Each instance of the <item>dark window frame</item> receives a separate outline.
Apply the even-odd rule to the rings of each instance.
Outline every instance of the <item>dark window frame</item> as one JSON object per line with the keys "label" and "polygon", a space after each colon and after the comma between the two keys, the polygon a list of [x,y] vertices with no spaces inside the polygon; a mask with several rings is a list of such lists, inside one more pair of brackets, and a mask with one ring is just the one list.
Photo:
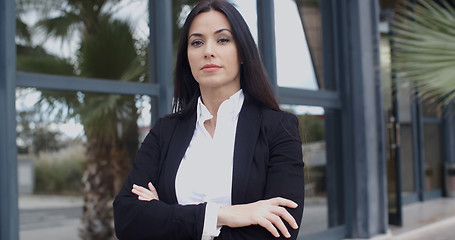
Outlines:
{"label": "dark window frame", "polygon": [[[70,91],[86,91],[103,93],[132,94],[146,93],[152,97],[152,121],[169,112],[172,96],[172,40],[172,13],[171,0],[149,0],[150,24],[150,61],[149,71],[152,83],[123,83],[106,80],[43,75],[17,72],[16,68],[15,29],[15,0],[1,0],[0,7],[0,50],[0,105],[6,114],[0,117],[0,149],[0,190],[5,197],[0,198],[0,240],[17,240],[19,228],[17,198],[17,153],[15,139],[16,134],[15,123],[15,87],[26,87]],[[353,159],[358,150],[354,149],[352,138],[353,134],[351,122],[357,119],[359,113],[354,111],[350,103],[354,99],[352,94],[358,94],[351,88],[362,80],[356,75],[361,67],[353,65],[354,61],[347,49],[350,40],[358,41],[360,49],[364,49],[360,43],[368,43],[368,41],[349,31],[352,26],[357,27],[363,19],[359,13],[363,10],[374,10],[376,2],[370,3],[356,1],[320,0],[323,24],[325,83],[334,85],[336,90],[324,90],[316,91],[276,87],[276,93],[283,103],[314,106],[319,106],[340,112],[339,122],[342,128],[335,138],[341,140],[340,157],[343,167],[338,172],[343,182],[341,186],[352,186],[355,179],[363,178],[361,165],[356,165]],[[276,64],[274,32],[273,16],[274,6],[273,0],[257,0],[259,46],[268,72],[272,79],[272,84],[276,86]],[[333,228],[319,234],[317,239],[341,238],[368,233],[368,229],[356,229],[355,222],[366,220],[366,226],[380,220],[371,220],[365,212],[365,216],[352,213],[359,202],[362,209],[369,209],[370,203],[360,201],[354,196],[364,190],[347,187],[340,190],[343,194],[342,205],[345,209],[344,226]],[[352,16],[351,8],[361,9]],[[47,79],[39,82],[35,79]],[[365,50],[372,50],[367,46]],[[369,107],[376,107],[370,103]]]}

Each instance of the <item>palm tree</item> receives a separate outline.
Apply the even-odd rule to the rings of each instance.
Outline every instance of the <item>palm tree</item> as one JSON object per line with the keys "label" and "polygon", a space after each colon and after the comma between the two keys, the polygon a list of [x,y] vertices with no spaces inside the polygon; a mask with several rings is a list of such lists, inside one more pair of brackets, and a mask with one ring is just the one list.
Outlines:
{"label": "palm tree", "polygon": [[[112,201],[115,195],[119,190],[129,170],[129,166],[133,159],[138,146],[138,128],[137,124],[138,114],[134,96],[105,95],[86,93],[83,97],[83,103],[74,108],[79,115],[87,138],[87,162],[83,180],[84,198],[85,202],[81,233],[82,239],[114,239],[113,223]],[[131,29],[125,22],[108,20],[101,21],[97,32],[85,35],[81,43],[78,58],[79,69],[82,76],[101,78],[132,80],[140,80],[137,75],[132,79],[125,79],[124,76],[131,72],[130,68],[142,65],[136,63],[137,56]]]}
{"label": "palm tree", "polygon": [[392,48],[394,53],[392,63],[392,68],[398,79],[413,82],[415,87],[424,98],[434,98],[441,99],[445,105],[453,101],[455,97],[455,13],[454,2],[440,1],[417,0],[417,4],[408,3],[404,4],[397,9],[392,30],[394,34]]}
{"label": "palm tree", "polygon": [[[137,125],[138,111],[135,96],[105,95],[86,93],[59,93],[47,91],[43,91],[41,101],[57,108],[61,111],[66,110],[66,116],[77,117],[82,123],[87,140],[87,146],[86,150],[87,158],[82,184],[84,195],[84,206],[80,236],[84,239],[114,239],[112,202],[115,195],[119,190],[129,170],[129,166],[134,156],[138,146],[138,129]],[[118,0],[68,0],[55,5],[47,5],[45,10],[52,10],[52,17],[45,17],[39,21],[36,27],[45,32],[46,36],[64,39],[71,35],[72,31],[80,34],[80,47],[77,52],[75,65],[71,67],[70,61],[53,56],[38,48],[27,47],[18,54],[18,70],[68,75],[77,73],[79,76],[127,81],[139,81],[140,77],[145,78],[145,67],[144,56],[138,53],[136,47],[138,43],[133,37],[132,29],[127,22],[112,19],[111,14],[104,9],[107,4],[115,4]],[[67,67],[51,67],[54,62],[60,62]],[[66,69],[64,72],[58,69]]]}
{"label": "palm tree", "polygon": [[[49,54],[39,47],[26,46],[18,55],[18,70],[65,75],[74,75],[93,78],[99,78],[126,81],[146,81],[148,77],[146,73],[147,44],[133,39],[131,29],[127,22],[112,19],[112,7],[121,0],[62,0],[58,1],[32,0],[18,0],[18,6],[30,6],[42,12],[44,17],[34,26],[48,37],[59,38],[63,40],[69,39],[77,33],[80,38],[80,47],[77,51],[75,60],[63,59]],[[136,100],[134,96],[104,95],[89,93],[56,92],[42,91],[42,101],[51,106],[53,111],[57,110],[64,117],[76,117],[82,122],[87,140],[87,161],[83,178],[84,206],[80,236],[84,239],[114,239],[112,201],[128,173],[130,164],[138,147],[138,129],[137,125],[138,111],[135,105]],[[174,0],[173,16],[178,16],[185,6],[192,6],[197,0]],[[179,26],[176,19],[174,26],[174,38],[178,39],[178,32]]]}

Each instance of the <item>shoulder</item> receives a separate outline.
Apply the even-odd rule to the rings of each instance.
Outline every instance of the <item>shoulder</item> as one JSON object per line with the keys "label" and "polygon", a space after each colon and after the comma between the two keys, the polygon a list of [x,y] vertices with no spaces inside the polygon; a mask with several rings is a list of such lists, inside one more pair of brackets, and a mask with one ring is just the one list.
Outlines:
{"label": "shoulder", "polygon": [[277,125],[294,126],[298,127],[298,119],[293,113],[286,112],[279,110],[275,110],[258,103],[252,99],[249,95],[245,94],[245,101],[242,108],[241,115],[247,116],[245,118],[251,121],[259,121],[261,128],[268,127],[276,127]]}
{"label": "shoulder", "polygon": [[294,114],[287,112],[282,111],[278,111],[263,107],[264,108],[261,108],[262,121],[263,123],[269,125],[273,125],[271,126],[278,124],[288,126],[298,126],[298,119]]}
{"label": "shoulder", "polygon": [[261,115],[261,127],[262,131],[267,137],[270,141],[274,141],[283,137],[290,137],[290,139],[296,140],[300,142],[299,123],[298,118],[294,114],[287,112],[282,111],[278,111],[263,107],[260,109]]}
{"label": "shoulder", "polygon": [[164,134],[165,135],[172,131],[175,127],[179,121],[180,116],[176,115],[167,115],[163,117],[160,117],[153,125],[153,126],[150,131],[151,133],[156,135],[159,136]]}
{"label": "shoulder", "polygon": [[183,117],[177,114],[170,114],[159,118],[155,124],[164,125],[172,125],[176,123]]}
{"label": "shoulder", "polygon": [[193,113],[185,114],[170,114],[165,116],[158,119],[154,125],[151,131],[154,132],[167,135],[174,132],[175,129],[177,128],[181,130],[184,129],[194,126],[196,119],[196,113],[194,110]]}
{"label": "shoulder", "polygon": [[161,128],[165,126],[167,126],[175,124],[178,120],[178,116],[167,115],[162,117],[161,117],[157,119],[157,121],[153,124],[153,128],[151,129]]}
{"label": "shoulder", "polygon": [[179,121],[179,117],[177,116],[165,116],[156,120],[143,142],[143,143],[148,144],[160,144],[158,145],[163,146],[168,143],[169,143]]}

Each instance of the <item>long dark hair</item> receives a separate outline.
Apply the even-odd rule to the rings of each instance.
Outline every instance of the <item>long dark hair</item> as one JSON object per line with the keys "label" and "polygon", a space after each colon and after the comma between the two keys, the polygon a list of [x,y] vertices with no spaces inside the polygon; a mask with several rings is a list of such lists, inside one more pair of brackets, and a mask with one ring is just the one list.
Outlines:
{"label": "long dark hair", "polygon": [[181,31],[180,39],[178,48],[177,59],[174,78],[174,89],[173,112],[184,115],[194,107],[200,94],[199,85],[192,75],[187,55],[188,43],[188,35],[191,24],[196,16],[201,13],[213,10],[223,13],[227,18],[231,26],[233,36],[235,40],[240,58],[243,63],[240,68],[240,77],[241,87],[244,93],[252,98],[257,103],[271,109],[279,111],[279,107],[272,90],[271,84],[259,54],[257,47],[245,21],[235,7],[226,1],[222,0],[212,0],[201,2],[194,7],[188,16]]}

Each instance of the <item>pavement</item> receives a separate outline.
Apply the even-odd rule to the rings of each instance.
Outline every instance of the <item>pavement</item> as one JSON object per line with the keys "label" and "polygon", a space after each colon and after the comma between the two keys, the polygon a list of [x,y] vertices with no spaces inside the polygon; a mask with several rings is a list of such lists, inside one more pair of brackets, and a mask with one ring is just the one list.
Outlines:
{"label": "pavement", "polygon": [[[83,200],[82,197],[50,196],[34,195],[21,195],[19,198],[19,211],[20,231],[19,235],[21,240],[34,240],[38,239],[55,240],[80,240],[79,233],[79,229],[81,226],[80,219],[82,215]],[[371,239],[380,240],[455,240],[455,198],[440,198],[434,200],[406,205],[403,209],[403,227],[389,226],[389,231],[386,235],[377,236]],[[304,220],[301,229],[306,229],[305,234],[300,234],[303,235],[325,230],[327,210],[326,205],[319,202],[314,202],[311,207],[306,204]]]}
{"label": "pavement", "polygon": [[82,213],[83,199],[79,197],[53,196],[30,195],[22,196],[19,197],[19,217],[20,227],[19,238],[22,240],[34,240],[38,239],[57,240],[80,240],[78,233],[81,226],[80,220]]}
{"label": "pavement", "polygon": [[415,229],[392,237],[391,240],[451,240],[455,239],[455,217],[438,221],[420,228]]}
{"label": "pavement", "polygon": [[391,226],[390,228],[392,235],[391,240],[455,240],[455,198],[438,198],[424,202],[419,202],[407,205],[403,207],[403,227],[397,227]]}

